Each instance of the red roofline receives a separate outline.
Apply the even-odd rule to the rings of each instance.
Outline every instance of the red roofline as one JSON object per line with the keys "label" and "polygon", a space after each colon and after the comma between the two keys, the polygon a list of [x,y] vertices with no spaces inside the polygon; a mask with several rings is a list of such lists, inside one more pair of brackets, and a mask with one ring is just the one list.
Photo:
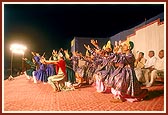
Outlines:
{"label": "red roofline", "polygon": [[147,24],[138,28],[134,30],[134,33],[127,36],[126,39],[135,35],[136,35],[136,31],[137,31],[151,25],[157,22],[158,22],[158,26],[164,24],[164,21],[160,22],[160,18],[158,18],[158,19]]}

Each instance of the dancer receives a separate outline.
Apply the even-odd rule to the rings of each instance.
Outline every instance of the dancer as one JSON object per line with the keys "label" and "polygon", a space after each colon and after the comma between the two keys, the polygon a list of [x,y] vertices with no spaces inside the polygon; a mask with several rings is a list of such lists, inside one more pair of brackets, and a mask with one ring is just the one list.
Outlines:
{"label": "dancer", "polygon": [[58,74],[48,77],[48,83],[53,87],[54,91],[55,93],[55,91],[59,91],[64,90],[65,86],[65,81],[67,81],[66,70],[66,64],[63,58],[63,54],[59,52],[58,56],[58,60],[56,61],[50,61],[44,60],[44,63],[47,64],[54,64],[56,67],[56,73]]}
{"label": "dancer", "polygon": [[126,41],[123,45],[122,52],[124,52],[120,54],[120,57],[117,63],[118,63],[118,66],[110,76],[109,81],[109,85],[111,85],[111,91],[114,96],[114,99],[121,101],[128,101],[133,102],[143,100],[147,94],[148,90],[146,89],[141,89],[141,86],[138,81],[135,74],[134,68],[134,64],[135,58],[131,51],[132,50],[134,45],[133,42],[129,41]]}
{"label": "dancer", "polygon": [[30,65],[30,69],[27,70],[23,73],[26,75],[27,79],[30,79],[30,77],[33,77],[33,73],[36,69],[35,61],[32,57],[32,61],[31,61],[26,58],[22,58],[26,63]]}

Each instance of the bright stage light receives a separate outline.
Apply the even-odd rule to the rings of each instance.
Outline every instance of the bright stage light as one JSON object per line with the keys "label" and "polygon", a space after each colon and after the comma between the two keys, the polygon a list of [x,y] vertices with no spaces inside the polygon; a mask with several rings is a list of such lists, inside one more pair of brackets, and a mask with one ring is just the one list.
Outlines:
{"label": "bright stage light", "polygon": [[[13,59],[13,53],[20,54],[22,54],[24,58],[24,53],[27,48],[26,46],[18,44],[12,44],[10,48],[11,52],[12,50],[11,57],[11,74],[9,78],[8,79],[10,79],[10,78],[13,79],[12,74],[12,69],[13,63],[12,65]],[[23,60],[22,62],[22,73],[23,71]]]}
{"label": "bright stage light", "polygon": [[25,46],[18,44],[12,44],[10,48],[10,51],[11,49],[12,53],[23,54],[25,53],[23,52],[27,49],[26,46]]}

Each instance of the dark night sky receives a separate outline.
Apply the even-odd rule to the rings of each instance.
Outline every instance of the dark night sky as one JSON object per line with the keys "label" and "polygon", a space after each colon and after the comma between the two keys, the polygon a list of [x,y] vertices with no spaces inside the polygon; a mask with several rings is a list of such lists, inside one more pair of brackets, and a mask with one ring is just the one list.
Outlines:
{"label": "dark night sky", "polygon": [[138,4],[130,5],[126,4],[122,5],[110,4],[104,4],[98,5],[94,4],[90,5],[78,4],[48,4],[19,4],[21,5],[13,4],[4,4],[4,37],[5,55],[11,54],[9,48],[10,44],[15,42],[22,43],[26,45],[29,51],[46,52],[52,53],[52,49],[58,49],[62,47],[64,49],[70,49],[70,42],[75,36],[82,37],[92,37],[104,38],[112,36],[124,30],[129,29],[141,23],[146,19],[151,18],[164,11],[164,4],[154,4],[150,5]]}

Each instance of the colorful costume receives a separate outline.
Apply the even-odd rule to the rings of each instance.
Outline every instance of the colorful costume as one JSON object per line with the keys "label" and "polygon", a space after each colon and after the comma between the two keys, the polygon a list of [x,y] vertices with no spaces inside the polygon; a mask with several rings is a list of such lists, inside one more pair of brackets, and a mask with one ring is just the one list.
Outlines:
{"label": "colorful costume", "polygon": [[111,75],[109,79],[109,80],[108,84],[111,85],[112,89],[111,87],[112,94],[113,94],[115,98],[118,98],[124,101],[128,100],[129,101],[133,102],[134,101],[139,101],[143,99],[146,95],[147,94],[147,90],[145,89],[141,89],[141,86],[138,81],[135,74],[134,67],[134,63],[135,59],[133,54],[130,51],[130,53],[126,55],[127,54],[120,54],[120,57],[118,61],[119,65],[119,66]]}
{"label": "colorful costume", "polygon": [[25,59],[26,63],[30,65],[30,69],[26,70],[26,74],[29,76],[33,76],[32,72],[33,74],[33,70],[34,72],[36,70],[36,66],[33,62],[29,60],[26,60]]}

